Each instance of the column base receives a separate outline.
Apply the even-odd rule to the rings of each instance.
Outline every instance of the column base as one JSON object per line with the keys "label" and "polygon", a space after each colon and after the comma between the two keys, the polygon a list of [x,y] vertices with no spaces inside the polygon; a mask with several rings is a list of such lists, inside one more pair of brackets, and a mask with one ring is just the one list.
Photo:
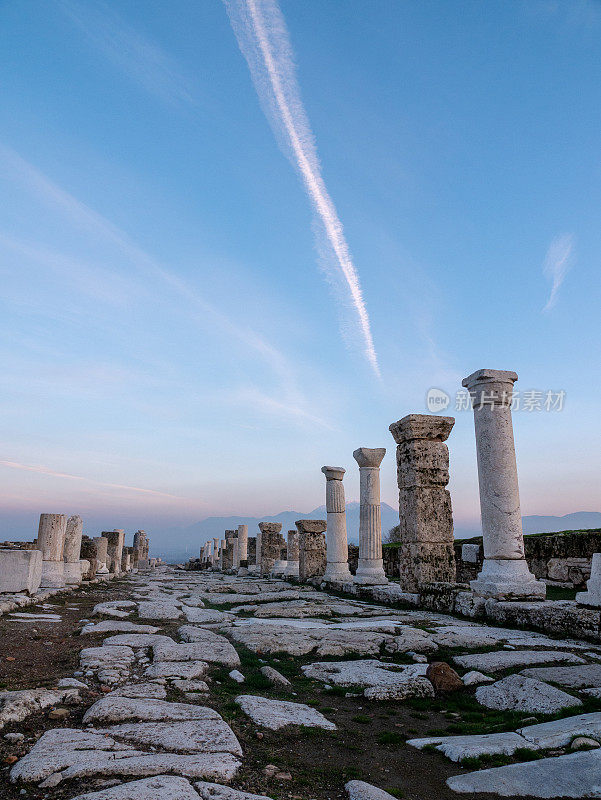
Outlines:
{"label": "column base", "polygon": [[82,577],[82,568],[79,561],[74,563],[68,562],[64,562],[64,577],[66,585],[77,585],[81,583]]}
{"label": "column base", "polygon": [[389,583],[384,571],[382,559],[359,559],[357,571],[354,577],[354,583],[364,585],[383,585]]}
{"label": "column base", "polygon": [[531,572],[525,559],[485,559],[482,570],[476,579],[470,582],[471,589],[477,596],[507,601],[544,600],[546,596],[546,585],[541,581],[537,580]]}
{"label": "column base", "polygon": [[42,574],[40,588],[65,588],[65,565],[63,561],[42,561]]}
{"label": "column base", "polygon": [[284,576],[295,577],[299,576],[299,560],[288,560],[286,568],[284,572]]}
{"label": "column base", "polygon": [[353,577],[350,572],[347,562],[328,562],[325,571],[322,577],[322,581],[328,581],[338,583],[345,583],[353,581]]}

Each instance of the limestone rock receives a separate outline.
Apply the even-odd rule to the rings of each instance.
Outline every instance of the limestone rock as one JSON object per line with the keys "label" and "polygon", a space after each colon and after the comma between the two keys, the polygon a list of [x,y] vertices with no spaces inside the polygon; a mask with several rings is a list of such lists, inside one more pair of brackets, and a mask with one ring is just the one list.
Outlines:
{"label": "limestone rock", "polygon": [[427,664],[398,665],[372,660],[358,660],[356,661],[328,662],[318,662],[302,667],[303,673],[308,677],[339,686],[363,688],[365,697],[372,699],[404,699],[408,697],[434,697],[434,690],[432,684],[426,677]]}
{"label": "limestone rock", "polygon": [[149,746],[173,752],[189,753],[227,752],[242,756],[242,749],[232,730],[219,716],[217,719],[207,719],[184,721],[156,722],[141,722],[117,725],[105,728],[98,728],[95,732],[135,745]]}
{"label": "limestone rock", "polygon": [[272,667],[266,665],[260,668],[260,673],[270,681],[273,685],[285,688],[291,686],[291,682],[286,678],[282,674]]}
{"label": "limestone rock", "polygon": [[601,687],[601,664],[586,664],[581,666],[565,667],[545,667],[528,669],[522,671],[522,675],[544,681],[549,681],[570,688]]}
{"label": "limestone rock", "polygon": [[149,648],[159,643],[169,644],[174,643],[173,639],[167,636],[159,634],[141,633],[131,633],[129,634],[119,634],[108,637],[103,641],[103,646],[127,646],[133,649]]}
{"label": "limestone rock", "polygon": [[80,652],[80,664],[83,671],[91,670],[96,673],[99,680],[104,683],[111,684],[128,677],[134,660],[134,652],[130,647],[122,646],[108,646],[85,648]]}
{"label": "limestone rock", "polygon": [[145,670],[144,675],[147,678],[166,678],[189,679],[203,678],[208,672],[209,666],[206,662],[200,661],[172,661],[158,662],[156,661]]}
{"label": "limestone rock", "polygon": [[428,665],[426,672],[426,676],[433,686],[436,692],[452,692],[464,689],[463,681],[451,666],[445,662],[433,662]]}
{"label": "limestone rock", "polygon": [[317,727],[329,730],[336,730],[336,725],[324,717],[321,713],[307,705],[250,695],[241,695],[234,700],[253,721],[262,726],[273,730],[277,730],[288,725],[301,725],[309,727]]}
{"label": "limestone rock", "polygon": [[179,630],[180,637],[189,639],[186,643],[172,644],[159,644],[153,647],[154,657],[156,661],[190,661],[195,660],[221,664],[231,667],[239,666],[240,660],[236,650],[226,638],[210,631],[190,626],[183,626]]}
{"label": "limestone rock", "polygon": [[543,682],[530,678],[514,674],[488,686],[481,686],[476,689],[476,698],[480,704],[492,709],[501,710],[510,710],[523,712],[552,714],[563,709],[583,705],[580,700]]}
{"label": "limestone rock", "polygon": [[182,614],[182,610],[171,602],[144,601],[138,604],[138,615],[141,619],[164,620],[172,620],[181,618]]}
{"label": "limestone rock", "polygon": [[228,613],[210,609],[198,608],[194,608],[184,605],[182,610],[188,622],[206,625],[224,624],[234,616]]}
{"label": "limestone rock", "polygon": [[478,671],[471,671],[462,676],[463,684],[468,687],[485,683],[490,683],[494,682],[494,678],[486,675]]}
{"label": "limestone rock", "polygon": [[97,604],[92,611],[92,616],[98,616],[102,615],[119,618],[125,618],[130,615],[137,604],[135,602],[126,600],[117,600]]}
{"label": "limestone rock", "polygon": [[[583,659],[571,653],[549,650],[522,650],[510,651],[505,650],[501,651],[457,656],[452,659],[458,665],[468,669],[490,671],[494,672],[531,664],[556,663],[581,664],[585,663]],[[601,665],[598,665],[599,673],[601,678]]]}
{"label": "limestone rock", "polygon": [[78,795],[72,800],[156,800],[160,798],[164,800],[198,800],[198,794],[185,778],[165,775],[162,775],[130,782],[98,791]]}
{"label": "limestone rock", "polygon": [[81,631],[81,635],[95,634],[118,633],[155,634],[160,629],[154,626],[133,623],[128,621],[109,620],[105,620],[98,623],[89,623],[85,625]]}
{"label": "limestone rock", "polygon": [[79,702],[79,691],[75,688],[67,688],[51,689],[39,688],[14,691],[8,691],[0,692],[0,730],[8,723],[20,722],[33,714],[61,703],[70,702]]}
{"label": "limestone rock", "polygon": [[455,762],[459,762],[466,758],[478,757],[482,755],[495,755],[500,754],[511,755],[520,748],[526,748],[530,746],[527,740],[517,733],[509,732],[479,735],[465,735],[441,737],[428,737],[408,740],[407,744],[421,750],[427,746],[434,745],[437,750],[443,753],[446,757]]}
{"label": "limestone rock", "polygon": [[349,800],[395,800],[392,795],[368,783],[358,780],[354,780],[346,783],[345,788],[348,794]]}
{"label": "limestone rock", "polygon": [[517,732],[525,738],[533,749],[552,749],[564,747],[577,737],[586,737],[601,740],[601,712],[593,712],[523,727]]}
{"label": "limestone rock", "polygon": [[376,632],[321,628],[317,630],[294,628],[290,626],[269,626],[256,624],[232,629],[231,634],[232,638],[257,653],[272,653],[285,652],[291,655],[304,655],[314,652],[318,656],[341,656],[352,653],[378,656],[382,645],[394,640],[390,635]]}
{"label": "limestone rock", "polygon": [[157,700],[119,697],[112,695],[102,698],[89,708],[83,719],[84,724],[91,723],[99,724],[127,722],[132,721],[162,721],[217,720],[221,719],[220,715],[215,711],[209,708],[181,703],[174,703]]}
{"label": "limestone rock", "polygon": [[147,699],[164,700],[166,696],[166,689],[162,686],[156,683],[141,683],[139,684],[129,684],[121,687],[111,692],[110,697],[124,697],[132,699]]}
{"label": "limestone rock", "polygon": [[[272,799],[262,795],[258,795],[234,789],[230,787],[218,784],[200,781],[194,784],[202,800],[270,800]],[[187,800],[187,798],[182,798],[182,800]]]}

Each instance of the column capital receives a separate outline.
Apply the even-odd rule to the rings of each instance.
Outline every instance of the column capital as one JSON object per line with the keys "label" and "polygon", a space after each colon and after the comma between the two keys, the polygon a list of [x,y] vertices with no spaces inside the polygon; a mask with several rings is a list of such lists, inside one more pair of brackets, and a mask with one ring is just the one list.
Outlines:
{"label": "column capital", "polygon": [[265,533],[279,533],[282,528],[282,523],[268,522],[259,522],[258,526],[262,534]]}
{"label": "column capital", "polygon": [[341,467],[323,466],[321,469],[327,480],[337,480],[342,481],[344,475],[346,471],[345,469]]}
{"label": "column capital", "polygon": [[516,372],[490,369],[480,369],[463,379],[462,386],[468,389],[472,399],[473,406],[492,405],[511,405],[513,385],[518,379]]}
{"label": "column capital", "polygon": [[353,452],[353,456],[357,462],[360,468],[379,468],[386,453],[386,448],[372,448],[360,447]]}
{"label": "column capital", "polygon": [[326,520],[320,520],[302,519],[294,522],[300,533],[321,533],[325,532],[327,528],[327,524]]}
{"label": "column capital", "polygon": [[455,423],[455,418],[435,415],[415,414],[410,414],[390,425],[389,429],[397,445],[412,440],[446,441]]}

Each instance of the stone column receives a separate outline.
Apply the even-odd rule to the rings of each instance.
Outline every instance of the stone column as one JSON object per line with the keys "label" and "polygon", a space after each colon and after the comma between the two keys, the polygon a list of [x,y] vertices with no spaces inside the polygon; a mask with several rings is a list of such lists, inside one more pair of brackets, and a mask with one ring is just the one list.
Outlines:
{"label": "stone column", "polygon": [[344,487],[342,481],[345,471],[342,467],[323,466],[321,470],[326,477],[327,543],[327,564],[323,580],[340,583],[352,582],[352,577],[348,565],[348,547],[346,523],[346,512]]}
{"label": "stone column", "polygon": [[454,582],[456,574],[453,541],[453,524],[451,498],[446,486],[449,480],[448,447],[444,444],[454,425],[454,418],[431,415],[411,414],[390,426],[390,430],[397,444],[397,478],[399,489],[400,548],[400,581],[402,590],[414,593],[427,584],[434,582]]}
{"label": "stone column", "polygon": [[386,448],[360,448],[354,451],[353,456],[360,467],[360,509],[359,554],[358,567],[354,580],[356,584],[371,585],[378,585],[388,583],[383,566],[382,547],[380,484],[380,465],[386,453]]}
{"label": "stone column", "polygon": [[81,548],[80,552],[81,558],[87,560],[90,565],[86,574],[82,574],[82,579],[91,580],[95,577],[98,566],[98,545],[97,540],[86,536],[82,536]]}
{"label": "stone column", "polygon": [[82,579],[80,560],[80,556],[82,535],[82,520],[79,515],[75,515],[68,518],[65,533],[65,541],[63,555],[65,565],[64,570],[66,585],[76,585],[80,583]]}
{"label": "stone column", "polygon": [[578,604],[595,608],[601,608],[601,553],[594,553],[592,558],[590,579],[586,582],[587,590],[576,594],[576,601]]}
{"label": "stone column", "polygon": [[240,567],[240,541],[238,537],[234,537],[232,541],[233,543],[233,561],[232,565],[233,569],[237,571]]}
{"label": "stone column", "polygon": [[42,567],[41,588],[60,588],[65,587],[64,548],[67,520],[66,514],[40,514],[37,547],[42,553]]}
{"label": "stone column", "polygon": [[97,562],[96,575],[103,579],[110,573],[107,566],[108,554],[108,540],[105,536],[93,537],[93,541],[96,542],[97,548]]}
{"label": "stone column", "polygon": [[257,537],[248,537],[248,547],[247,551],[248,561],[248,570],[249,574],[256,573],[257,569],[256,564],[256,555]]}
{"label": "stone column", "polygon": [[228,536],[228,534],[233,534],[233,531],[226,531],[226,537],[224,541],[223,539],[224,544],[223,551],[223,571],[225,572],[231,569],[233,565],[234,546],[233,541],[233,536]]}
{"label": "stone column", "polygon": [[299,580],[304,581],[314,577],[320,577],[324,575],[327,563],[326,550],[326,540],[325,533],[327,526],[326,520],[304,520],[296,520],[295,524],[299,532]]}
{"label": "stone column", "polygon": [[217,568],[219,561],[219,538],[213,538],[213,542],[212,561],[213,568]]}
{"label": "stone column", "polygon": [[123,574],[131,571],[130,559],[131,560],[130,548],[124,547],[122,551],[121,566],[121,571]]}
{"label": "stone column", "polygon": [[475,580],[471,582],[472,590],[479,596],[508,600],[544,599],[546,594],[545,584],[535,579],[528,567],[525,557],[516,460],[511,412],[513,385],[517,378],[516,372],[481,369],[464,379],[461,384],[470,392],[474,416],[484,557],[483,569]]}
{"label": "stone column", "polygon": [[220,543],[219,562],[219,569],[223,571],[225,568],[225,553],[227,544],[226,539],[221,539]]}
{"label": "stone column", "polygon": [[244,524],[240,524],[238,527],[239,553],[239,566],[245,569],[248,565],[248,526]]}
{"label": "stone column", "polygon": [[295,577],[299,577],[299,532],[296,530],[289,530],[287,533],[287,564],[284,572],[284,576]]}
{"label": "stone column", "polygon": [[124,535],[124,531],[120,529],[116,529],[108,532],[102,532],[102,536],[106,538],[108,543],[107,548],[107,566],[111,574],[119,575],[121,571],[121,564]]}
{"label": "stone column", "polygon": [[280,577],[285,574],[285,571],[287,567],[287,549],[285,541],[282,534],[280,536],[282,547],[280,547],[279,553],[274,564],[273,571],[273,575]]}
{"label": "stone column", "polygon": [[282,523],[266,522],[262,522],[258,524],[261,532],[261,549],[260,572],[261,576],[268,576],[272,574],[275,563],[280,557],[280,551],[283,544],[283,538],[280,533],[282,527]]}

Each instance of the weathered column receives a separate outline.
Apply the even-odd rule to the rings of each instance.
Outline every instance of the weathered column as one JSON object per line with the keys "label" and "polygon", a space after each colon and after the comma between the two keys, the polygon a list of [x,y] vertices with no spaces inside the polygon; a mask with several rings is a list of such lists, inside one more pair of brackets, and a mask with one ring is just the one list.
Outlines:
{"label": "weathered column", "polygon": [[107,566],[111,574],[119,575],[121,571],[121,563],[124,538],[124,531],[120,529],[115,529],[112,531],[102,532],[102,536],[106,538],[108,543],[107,548]]}
{"label": "weathered column", "polygon": [[576,594],[576,602],[581,605],[597,608],[601,608],[601,553],[594,553],[592,557],[591,570],[590,579],[586,582],[587,590]]}
{"label": "weathered column", "polygon": [[426,584],[434,582],[454,582],[456,576],[453,542],[453,520],[450,494],[446,488],[449,480],[448,446],[444,444],[454,425],[454,418],[431,415],[411,414],[392,424],[389,428],[397,444],[397,478],[399,489],[400,549],[400,581],[402,590],[415,593]]}
{"label": "weathered column", "polygon": [[105,536],[93,537],[93,541],[96,542],[97,548],[97,560],[96,575],[104,580],[109,573],[107,564],[108,558],[108,541]]}
{"label": "weathered column", "polygon": [[326,540],[325,533],[327,526],[326,520],[310,520],[305,519],[294,522],[299,532],[299,581],[305,581],[313,577],[320,577],[324,575],[327,563],[326,550]]}
{"label": "weathered column", "polygon": [[248,548],[247,552],[248,560],[248,570],[249,574],[253,574],[257,572],[256,559],[256,555],[257,537],[248,537]]}
{"label": "weathered column", "polygon": [[325,466],[321,470],[326,478],[326,494],[327,528],[326,536],[327,546],[327,564],[323,580],[341,583],[352,582],[352,577],[348,565],[348,547],[346,523],[346,512],[344,487],[342,481],[345,472],[344,468]]}
{"label": "weathered column", "polygon": [[88,572],[82,574],[82,579],[91,580],[95,577],[98,566],[98,545],[97,540],[86,536],[82,536],[81,548],[80,552],[81,558],[87,560],[89,564]]}
{"label": "weathered column", "polygon": [[280,538],[282,546],[281,546],[273,567],[273,575],[278,577],[284,575],[287,565],[287,550],[286,543],[282,534]]}
{"label": "weathered column", "polygon": [[227,530],[225,531],[226,537],[224,541],[222,568],[224,572],[230,570],[233,565],[233,560],[234,550],[233,537],[234,531]]}
{"label": "weathered column", "polygon": [[220,543],[219,562],[219,569],[224,572],[225,566],[225,554],[227,542],[226,539],[221,539]]}
{"label": "weathered column", "polygon": [[246,569],[248,565],[248,526],[244,524],[240,524],[238,527],[239,553],[239,566]]}
{"label": "weathered column", "polygon": [[249,563],[249,574],[254,574],[252,575],[260,574],[261,556],[261,544],[262,534],[260,529],[256,536],[254,545],[255,549],[255,554],[254,563],[252,564]]}
{"label": "weathered column", "polygon": [[68,518],[65,531],[65,540],[63,554],[65,565],[64,569],[65,581],[66,585],[76,585],[80,583],[82,579],[80,560],[80,556],[82,535],[82,520],[79,515],[75,515]]}
{"label": "weathered column", "polygon": [[289,530],[287,533],[287,561],[284,576],[299,577],[299,534],[298,530]]}
{"label": "weathered column", "polygon": [[233,552],[232,565],[233,569],[237,571],[240,566],[240,539],[236,536],[231,540],[233,543]]}
{"label": "weathered column", "polygon": [[213,538],[213,542],[212,561],[213,568],[217,568],[219,563],[219,538]]}
{"label": "weathered column", "polygon": [[122,551],[121,566],[121,572],[126,573],[131,571],[131,565],[130,563],[131,559],[130,548],[124,546]]}
{"label": "weathered column", "polygon": [[378,585],[388,583],[383,567],[382,548],[380,485],[380,465],[386,453],[386,448],[360,448],[354,451],[353,455],[360,468],[360,510],[359,553],[358,568],[354,579],[355,583],[366,585]]}
{"label": "weathered column", "polygon": [[263,576],[268,576],[272,574],[275,563],[280,557],[280,551],[283,544],[283,538],[280,533],[282,527],[282,523],[266,522],[262,522],[258,524],[261,532],[261,550],[260,573]]}
{"label": "weathered column", "polygon": [[40,518],[37,542],[37,547],[42,553],[42,567],[41,588],[60,588],[65,586],[65,579],[64,558],[63,558],[67,519],[66,515],[60,514],[41,514]]}
{"label": "weathered column", "polygon": [[474,416],[484,557],[483,568],[476,580],[471,582],[472,591],[481,596],[505,600],[544,599],[546,594],[545,584],[535,579],[528,567],[525,557],[516,460],[511,411],[513,385],[517,378],[516,372],[482,369],[463,379],[462,384],[470,393]]}

